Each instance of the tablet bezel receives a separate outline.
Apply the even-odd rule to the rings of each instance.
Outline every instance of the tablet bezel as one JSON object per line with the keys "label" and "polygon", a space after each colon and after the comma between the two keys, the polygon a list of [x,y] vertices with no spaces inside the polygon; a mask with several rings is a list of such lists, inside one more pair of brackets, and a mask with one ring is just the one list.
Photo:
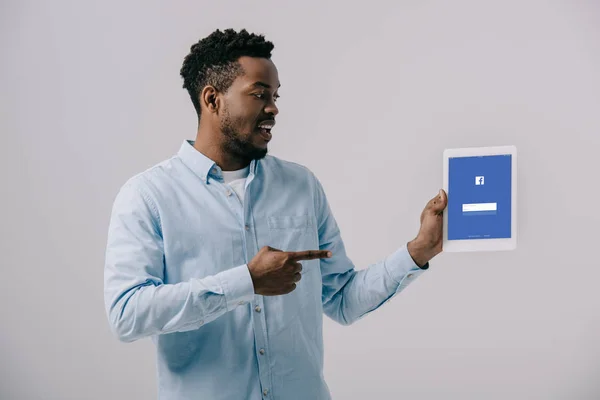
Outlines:
{"label": "tablet bezel", "polygon": [[443,189],[447,194],[449,202],[452,194],[448,192],[449,180],[449,159],[452,157],[466,157],[511,154],[511,238],[448,240],[448,214],[446,209],[443,214],[443,241],[442,246],[444,252],[492,251],[503,251],[516,249],[517,243],[517,155],[516,146],[509,146],[478,147],[464,148],[445,149],[443,153]]}

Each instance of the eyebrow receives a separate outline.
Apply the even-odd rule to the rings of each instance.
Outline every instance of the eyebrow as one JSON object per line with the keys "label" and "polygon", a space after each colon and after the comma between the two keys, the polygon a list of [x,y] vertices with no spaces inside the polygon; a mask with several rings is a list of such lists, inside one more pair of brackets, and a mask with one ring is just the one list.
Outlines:
{"label": "eyebrow", "polygon": [[[271,88],[271,86],[263,82],[257,81],[251,86],[256,87],[263,87],[269,89]],[[279,84],[278,88],[281,87],[281,84]]]}

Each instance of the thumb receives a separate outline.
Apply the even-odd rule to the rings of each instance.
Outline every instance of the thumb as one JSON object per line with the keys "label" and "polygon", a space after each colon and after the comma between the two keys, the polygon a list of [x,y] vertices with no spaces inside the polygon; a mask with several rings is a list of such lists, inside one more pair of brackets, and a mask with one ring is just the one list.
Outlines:
{"label": "thumb", "polygon": [[266,246],[266,249],[270,252],[282,252],[282,250],[275,248],[274,248],[270,246]]}
{"label": "thumb", "polygon": [[439,213],[440,213],[446,208],[447,204],[447,196],[444,190],[442,189],[441,188],[438,194],[432,201],[431,207],[434,212]]}

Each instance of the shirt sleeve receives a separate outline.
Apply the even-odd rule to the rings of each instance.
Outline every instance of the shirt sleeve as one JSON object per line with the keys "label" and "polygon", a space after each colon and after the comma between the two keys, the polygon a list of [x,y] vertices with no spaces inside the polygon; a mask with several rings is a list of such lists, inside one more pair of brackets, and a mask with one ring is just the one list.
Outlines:
{"label": "shirt sleeve", "polygon": [[208,277],[172,284],[164,284],[164,250],[159,216],[156,206],[146,193],[140,180],[131,179],[119,190],[113,205],[109,224],[104,271],[104,294],[105,306],[111,329],[121,341],[129,342],[148,336],[196,329],[254,298],[254,289],[247,263]]}
{"label": "shirt sleeve", "polygon": [[411,257],[405,244],[383,259],[361,270],[356,271],[354,265],[347,255],[340,231],[327,200],[322,185],[313,173],[315,185],[315,203],[318,228],[319,246],[320,250],[328,250],[332,252],[332,257],[320,260],[322,279],[322,298],[324,313],[333,320],[343,325],[349,325],[365,316],[390,300],[410,284],[428,268],[429,263],[420,268]]}

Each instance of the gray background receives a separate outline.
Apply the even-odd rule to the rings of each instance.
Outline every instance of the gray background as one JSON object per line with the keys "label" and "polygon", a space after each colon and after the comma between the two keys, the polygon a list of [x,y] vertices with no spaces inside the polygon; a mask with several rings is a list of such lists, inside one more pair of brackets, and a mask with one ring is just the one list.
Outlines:
{"label": "gray background", "polygon": [[177,73],[190,45],[216,28],[243,28],[266,35],[276,46],[273,59],[279,69],[281,82],[280,114],[270,153],[309,166],[323,182],[350,254],[359,270],[386,256],[417,234],[420,210],[442,185],[442,153],[445,148],[515,144],[519,153],[518,250],[511,252],[438,255],[429,270],[389,304],[349,328],[325,319],[326,377],[335,399],[600,399],[600,314],[598,240],[600,113],[600,5],[592,1],[497,1],[310,2],[88,1],[2,1],[0,8],[2,62],[0,68],[0,164],[2,176],[2,286],[0,306],[0,399],[147,399],[156,397],[154,349],[149,339],[124,345],[110,334],[103,307],[103,265],[109,211],[116,191],[128,177],[174,154],[183,140],[195,137],[195,114]]}

